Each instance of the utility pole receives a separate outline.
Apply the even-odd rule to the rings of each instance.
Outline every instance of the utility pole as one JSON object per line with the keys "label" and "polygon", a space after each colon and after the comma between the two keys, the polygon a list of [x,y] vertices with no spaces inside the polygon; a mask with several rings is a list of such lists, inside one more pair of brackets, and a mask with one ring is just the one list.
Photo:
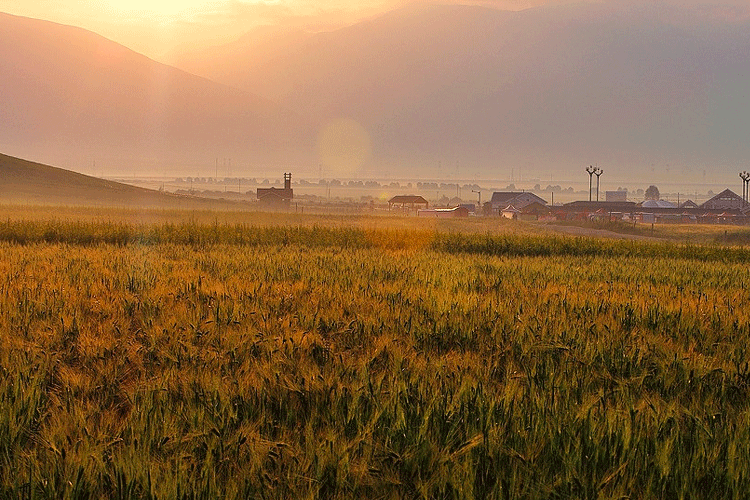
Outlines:
{"label": "utility pole", "polygon": [[592,179],[594,172],[595,174],[598,169],[597,168],[591,165],[585,168],[586,171],[589,175],[590,179],[589,188],[589,202],[593,201],[592,200]]}
{"label": "utility pole", "polygon": [[750,174],[746,171],[742,171],[739,175],[743,182],[743,200],[746,205],[748,201],[748,196],[750,193],[748,193],[750,186]]}
{"label": "utility pole", "polygon": [[481,200],[481,190],[473,190],[472,188],[472,193],[477,193],[478,195],[478,208],[480,211],[482,207]]}

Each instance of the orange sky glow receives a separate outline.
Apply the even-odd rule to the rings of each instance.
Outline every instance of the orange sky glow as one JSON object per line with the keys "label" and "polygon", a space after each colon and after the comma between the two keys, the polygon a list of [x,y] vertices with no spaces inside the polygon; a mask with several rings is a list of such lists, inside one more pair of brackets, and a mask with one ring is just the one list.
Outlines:
{"label": "orange sky glow", "polygon": [[[168,1],[148,0],[111,0],[96,2],[45,0],[0,0],[0,11],[8,13],[77,26],[88,29],[152,57],[161,57],[175,49],[188,47],[192,44],[221,44],[235,39],[257,26],[281,24],[318,30],[346,25],[408,3],[415,0],[181,0]],[[546,3],[561,3],[568,0],[471,0],[463,1],[447,0],[439,3],[481,4],[509,10],[518,10]]]}
{"label": "orange sky glow", "polygon": [[[518,10],[551,4],[591,2],[650,2],[654,0],[168,0],[108,0],[93,2],[81,2],[77,0],[0,0],[0,12],[46,20],[85,28],[122,44],[136,51],[157,59],[169,59],[170,53],[188,50],[194,45],[218,45],[232,41],[256,27],[266,25],[281,25],[318,31],[344,26],[409,3],[417,2],[470,4],[509,10]],[[735,9],[740,8],[748,9],[748,0],[659,0],[668,3],[689,4],[702,8],[708,5],[725,5]]]}

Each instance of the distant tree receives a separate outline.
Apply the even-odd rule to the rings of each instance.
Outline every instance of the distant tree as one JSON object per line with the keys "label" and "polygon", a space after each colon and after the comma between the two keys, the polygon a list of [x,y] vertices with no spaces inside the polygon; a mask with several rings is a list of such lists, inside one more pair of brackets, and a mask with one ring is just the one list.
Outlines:
{"label": "distant tree", "polygon": [[644,196],[646,200],[657,200],[657,202],[660,198],[660,193],[658,188],[654,185],[650,185],[646,190]]}

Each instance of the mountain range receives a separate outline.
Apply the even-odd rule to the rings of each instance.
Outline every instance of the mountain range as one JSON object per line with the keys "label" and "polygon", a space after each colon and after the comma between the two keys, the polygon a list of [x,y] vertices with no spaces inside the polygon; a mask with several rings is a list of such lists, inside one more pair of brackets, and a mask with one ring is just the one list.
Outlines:
{"label": "mountain range", "polygon": [[48,22],[0,14],[0,111],[0,151],[91,173],[178,173],[196,175],[196,170],[206,166],[217,167],[219,157],[223,165],[232,158],[238,170],[244,166],[298,161],[314,144],[314,128],[297,114],[267,99],[199,77],[157,62],[91,32]]}
{"label": "mountain range", "polygon": [[13,70],[0,72],[0,104],[6,116],[0,125],[0,147],[62,165],[64,155],[92,160],[107,156],[119,170],[118,158],[126,158],[134,165],[169,165],[187,172],[230,156],[237,172],[292,166],[304,176],[422,176],[436,178],[584,179],[583,166],[594,163],[605,169],[611,182],[679,180],[686,183],[735,180],[737,169],[746,169],[750,156],[750,95],[750,20],[718,18],[673,6],[615,2],[537,8],[514,12],[464,5],[411,5],[339,30],[316,33],[277,28],[256,29],[232,44],[173,56],[168,67],[83,30],[9,16],[0,16],[0,65]]}

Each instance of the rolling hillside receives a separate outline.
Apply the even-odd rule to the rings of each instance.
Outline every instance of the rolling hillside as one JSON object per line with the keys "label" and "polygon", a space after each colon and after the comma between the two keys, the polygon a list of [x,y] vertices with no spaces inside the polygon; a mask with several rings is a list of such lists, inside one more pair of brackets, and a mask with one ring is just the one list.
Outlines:
{"label": "rolling hillside", "polygon": [[195,173],[197,169],[208,166],[212,171],[216,158],[231,158],[237,171],[250,165],[285,164],[308,160],[312,151],[314,129],[297,114],[256,95],[221,85],[156,62],[95,34],[81,29],[0,13],[0,108],[3,114],[0,124],[0,150],[19,156],[36,158],[80,171],[89,171],[96,163],[96,174],[122,172]]}
{"label": "rolling hillside", "polygon": [[199,198],[178,196],[88,176],[67,170],[0,154],[0,203],[9,203],[90,206],[111,206],[141,208],[231,208],[236,210],[240,205],[232,202],[219,200],[206,200]]}
{"label": "rolling hillside", "polygon": [[569,5],[510,12],[472,6],[415,5],[394,11],[375,19],[328,33],[265,35],[210,50],[211,58],[190,53],[178,64],[185,69],[273,99],[286,107],[326,119],[346,116],[360,123],[372,139],[374,165],[391,165],[391,171],[412,167],[422,173],[471,176],[477,171],[508,177],[512,170],[561,179],[595,161],[607,169],[608,180],[647,176],[653,181],[678,176],[688,181],[700,181],[704,170],[734,179],[736,166],[750,161],[750,143],[745,138],[750,122],[750,24],[747,19],[726,20],[671,6],[612,2],[605,4]]}

